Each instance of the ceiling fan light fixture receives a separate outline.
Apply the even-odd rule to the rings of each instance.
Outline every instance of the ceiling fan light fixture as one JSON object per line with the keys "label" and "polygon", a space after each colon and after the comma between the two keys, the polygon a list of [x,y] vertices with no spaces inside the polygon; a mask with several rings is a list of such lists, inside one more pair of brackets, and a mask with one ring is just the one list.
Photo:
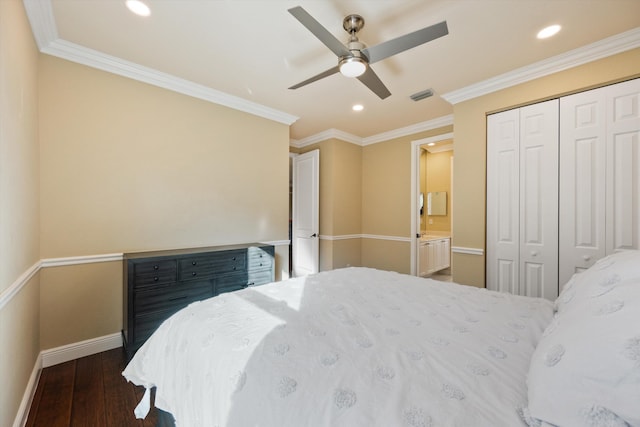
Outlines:
{"label": "ceiling fan light fixture", "polygon": [[366,63],[363,59],[359,57],[354,56],[341,59],[339,65],[340,73],[347,77],[356,77],[361,76],[365,72],[367,67]]}

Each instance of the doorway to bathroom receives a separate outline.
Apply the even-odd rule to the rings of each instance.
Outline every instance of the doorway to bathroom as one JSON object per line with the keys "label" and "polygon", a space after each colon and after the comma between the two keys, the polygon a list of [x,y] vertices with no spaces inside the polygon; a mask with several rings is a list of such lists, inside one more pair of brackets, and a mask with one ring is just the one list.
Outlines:
{"label": "doorway to bathroom", "polygon": [[453,194],[452,178],[453,174],[453,134],[449,133],[419,140],[412,141],[411,174],[411,274],[424,277],[430,277],[441,280],[451,280],[451,242]]}

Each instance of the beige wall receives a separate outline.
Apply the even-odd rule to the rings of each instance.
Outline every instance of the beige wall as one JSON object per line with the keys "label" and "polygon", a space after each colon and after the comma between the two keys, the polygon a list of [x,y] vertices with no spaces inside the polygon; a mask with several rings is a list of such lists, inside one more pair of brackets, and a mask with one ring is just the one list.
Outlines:
{"label": "beige wall", "polygon": [[39,338],[39,274],[27,281],[18,293],[9,298],[7,291],[15,289],[12,285],[22,283],[18,279],[33,266],[37,266],[39,258],[39,167],[37,109],[37,77],[38,55],[25,14],[22,2],[18,0],[1,0],[0,5],[0,297],[0,344],[0,426],[12,426],[40,349]]}
{"label": "beige wall", "polygon": [[[640,75],[640,48],[630,51],[567,70],[461,103],[454,105],[455,147],[453,188],[454,198],[453,246],[485,250],[486,128],[486,114],[556,97],[626,79]],[[484,256],[478,256],[454,253],[452,263],[453,279],[458,282],[478,286],[484,286],[485,276],[484,265]]]}
{"label": "beige wall", "polygon": [[[41,258],[95,255],[122,252],[288,239],[288,126],[49,56],[42,56],[40,72],[41,196]],[[122,286],[120,262],[87,264],[46,269],[42,275],[41,313],[42,343],[45,348],[63,345],[121,330]]]}
{"label": "beige wall", "polygon": [[40,291],[41,307],[41,349],[49,349],[68,344],[100,337],[119,332],[122,327],[122,273],[122,262],[105,262],[44,268],[41,272],[41,280],[42,286]]}
{"label": "beige wall", "polygon": [[42,258],[244,242],[287,239],[288,234],[288,126],[56,58],[44,56],[42,60],[40,86],[41,131],[42,149]]}

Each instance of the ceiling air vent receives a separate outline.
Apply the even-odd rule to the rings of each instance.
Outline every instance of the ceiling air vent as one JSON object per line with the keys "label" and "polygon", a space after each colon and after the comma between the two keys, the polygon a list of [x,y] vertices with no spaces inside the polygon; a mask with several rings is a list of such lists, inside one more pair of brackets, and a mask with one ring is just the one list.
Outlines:
{"label": "ceiling air vent", "polygon": [[420,92],[410,95],[410,98],[414,101],[418,101],[432,96],[433,94],[433,90],[431,89],[427,89]]}

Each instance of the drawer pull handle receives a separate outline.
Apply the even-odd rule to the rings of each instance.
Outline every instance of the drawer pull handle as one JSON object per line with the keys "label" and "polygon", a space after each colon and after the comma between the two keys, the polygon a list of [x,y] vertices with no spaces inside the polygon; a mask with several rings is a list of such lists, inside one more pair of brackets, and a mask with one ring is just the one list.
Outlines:
{"label": "drawer pull handle", "polygon": [[158,270],[159,268],[159,266],[158,265],[154,265],[153,268],[154,270]]}
{"label": "drawer pull handle", "polygon": [[195,266],[197,265],[197,262],[196,261],[192,261],[192,265]]}
{"label": "drawer pull handle", "polygon": [[234,272],[236,269],[235,265],[233,268]]}
{"label": "drawer pull handle", "polygon": [[196,276],[197,274],[197,272],[192,272],[192,276]]}
{"label": "drawer pull handle", "polygon": [[156,276],[153,278],[154,282],[156,282],[160,279]]}
{"label": "drawer pull handle", "polygon": [[235,255],[232,259],[233,260],[235,261],[236,259]]}

